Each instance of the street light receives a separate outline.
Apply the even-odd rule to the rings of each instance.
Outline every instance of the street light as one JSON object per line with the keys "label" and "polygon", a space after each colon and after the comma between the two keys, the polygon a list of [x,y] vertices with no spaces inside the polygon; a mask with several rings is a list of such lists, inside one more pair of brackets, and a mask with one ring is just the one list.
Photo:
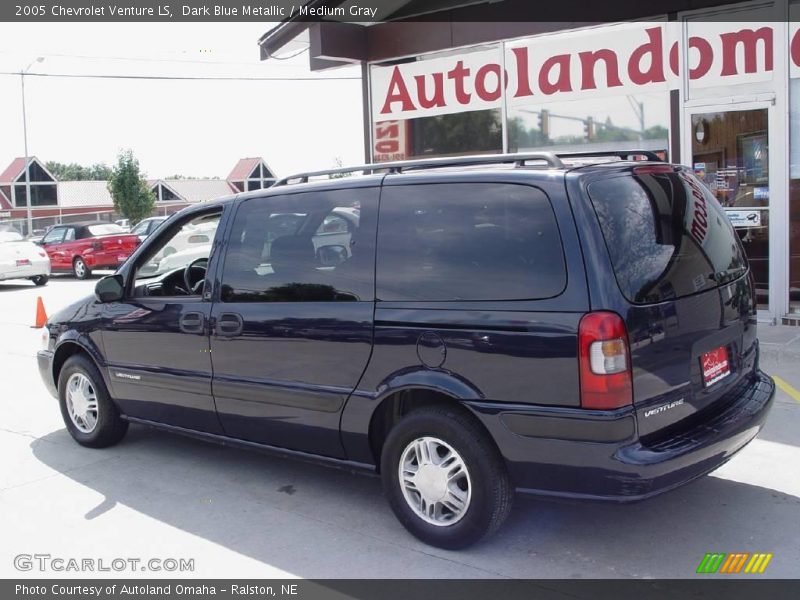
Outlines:
{"label": "street light", "polygon": [[24,147],[25,157],[25,183],[26,195],[27,217],[27,235],[31,236],[33,231],[32,224],[32,203],[30,183],[30,159],[28,154],[27,133],[27,124],[25,98],[25,88],[24,77],[35,63],[40,63],[44,61],[44,57],[37,57],[24,69],[20,71],[21,84],[23,122]]}

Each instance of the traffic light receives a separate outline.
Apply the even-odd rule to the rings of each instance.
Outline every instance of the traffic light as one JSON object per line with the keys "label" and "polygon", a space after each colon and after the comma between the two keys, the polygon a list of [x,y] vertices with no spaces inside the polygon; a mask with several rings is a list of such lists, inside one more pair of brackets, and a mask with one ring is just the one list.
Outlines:
{"label": "traffic light", "polygon": [[594,140],[596,131],[595,130],[595,123],[592,116],[588,116],[584,122],[584,134],[587,141],[591,141]]}
{"label": "traffic light", "polygon": [[545,109],[541,109],[539,113],[539,129],[544,137],[549,137],[550,128],[549,125],[549,121],[550,117],[549,110]]}

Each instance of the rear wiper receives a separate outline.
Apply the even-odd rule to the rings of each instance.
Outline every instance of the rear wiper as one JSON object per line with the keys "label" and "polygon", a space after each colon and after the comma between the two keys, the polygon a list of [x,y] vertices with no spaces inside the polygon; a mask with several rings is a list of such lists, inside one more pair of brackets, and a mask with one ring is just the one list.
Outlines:
{"label": "rear wiper", "polygon": [[736,267],[738,268],[728,269],[716,272],[709,275],[709,278],[714,281],[719,282],[725,279],[731,278],[735,278],[747,271],[747,267]]}

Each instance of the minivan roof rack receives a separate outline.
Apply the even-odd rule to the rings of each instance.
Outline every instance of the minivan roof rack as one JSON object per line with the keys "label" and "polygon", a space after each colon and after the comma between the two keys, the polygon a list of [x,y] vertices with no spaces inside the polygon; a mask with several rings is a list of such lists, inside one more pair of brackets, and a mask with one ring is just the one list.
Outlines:
{"label": "minivan roof rack", "polygon": [[620,151],[555,152],[541,152],[460,156],[373,163],[315,171],[297,173],[280,179],[270,187],[276,187],[296,183],[307,183],[310,178],[357,172],[372,173],[385,170],[392,174],[396,174],[415,169],[427,169],[512,163],[519,168],[527,162],[537,160],[546,162],[549,168],[563,168],[567,167],[561,159],[604,157],[617,157],[624,161],[634,156],[643,156],[651,161],[664,162],[661,158],[650,150],[624,150]]}
{"label": "minivan roof rack", "polygon": [[597,151],[557,152],[557,156],[560,158],[572,159],[570,158],[616,157],[622,160],[627,160],[634,156],[645,156],[649,161],[664,162],[662,158],[658,156],[655,152],[647,150],[635,150],[619,150]]}
{"label": "minivan roof rack", "polygon": [[540,160],[546,162],[550,168],[565,168],[564,164],[554,152],[534,152],[532,153],[523,153],[445,157],[365,164],[349,167],[343,167],[310,172],[297,173],[279,180],[271,187],[286,185],[291,182],[304,183],[308,182],[309,178],[327,175],[342,174],[360,171],[371,172],[386,170],[390,173],[399,173],[409,170],[481,165],[486,164],[496,164],[513,163],[517,166],[523,166],[528,161]]}

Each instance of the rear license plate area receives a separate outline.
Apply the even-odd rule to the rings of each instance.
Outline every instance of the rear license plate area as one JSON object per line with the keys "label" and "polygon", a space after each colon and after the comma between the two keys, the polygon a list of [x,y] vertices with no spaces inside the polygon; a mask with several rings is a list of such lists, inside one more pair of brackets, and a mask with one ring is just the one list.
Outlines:
{"label": "rear license plate area", "polygon": [[703,382],[704,387],[708,387],[720,381],[730,375],[731,371],[730,367],[730,363],[726,346],[721,346],[713,350],[706,352],[701,355],[700,360]]}
{"label": "rear license plate area", "polygon": [[17,267],[26,266],[30,266],[32,262],[28,259],[19,259],[21,260],[16,260],[16,265]]}

